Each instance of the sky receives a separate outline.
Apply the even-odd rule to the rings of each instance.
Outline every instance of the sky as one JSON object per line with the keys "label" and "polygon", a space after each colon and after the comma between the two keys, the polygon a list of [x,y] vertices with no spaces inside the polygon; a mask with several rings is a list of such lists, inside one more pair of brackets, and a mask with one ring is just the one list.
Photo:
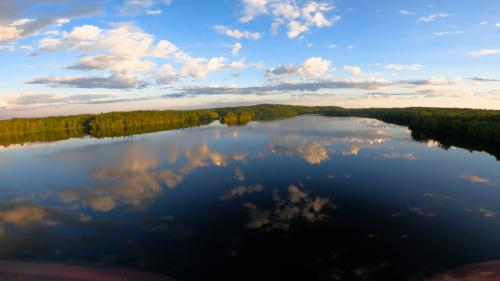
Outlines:
{"label": "sky", "polygon": [[306,105],[332,105],[352,108],[363,107],[399,107],[420,106],[500,109],[500,1],[493,0],[205,0],[0,0],[0,118],[60,115],[146,109],[184,109],[271,103]]}

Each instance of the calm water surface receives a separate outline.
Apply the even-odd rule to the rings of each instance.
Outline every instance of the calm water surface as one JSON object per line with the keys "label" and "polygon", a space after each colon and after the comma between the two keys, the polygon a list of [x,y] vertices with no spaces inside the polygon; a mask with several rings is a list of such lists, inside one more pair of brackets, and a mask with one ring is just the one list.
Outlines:
{"label": "calm water surface", "polygon": [[436,141],[414,142],[407,128],[386,124],[372,119],[303,116],[271,122],[255,122],[239,127],[229,127],[216,123],[204,127],[113,139],[75,139],[55,143],[12,146],[0,149],[0,260],[48,262],[128,268],[162,273],[181,280],[423,280],[431,274],[465,264],[500,259],[500,199],[500,163],[488,154],[452,148],[444,151]]}

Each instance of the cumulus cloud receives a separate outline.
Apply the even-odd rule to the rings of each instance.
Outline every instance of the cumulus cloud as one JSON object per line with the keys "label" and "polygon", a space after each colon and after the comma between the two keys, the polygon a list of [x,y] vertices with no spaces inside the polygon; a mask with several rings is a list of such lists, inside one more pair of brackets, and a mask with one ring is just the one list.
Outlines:
{"label": "cumulus cloud", "polygon": [[[76,50],[84,52],[104,52],[103,54],[82,56],[78,63],[66,67],[73,70],[106,70],[110,72],[109,83],[104,83],[104,77],[90,77],[85,80],[82,76],[78,79],[72,78],[65,79],[61,77],[57,80],[58,86],[68,85],[74,87],[80,85],[86,88],[93,87],[114,88],[122,88],[128,84],[132,88],[143,87],[146,83],[136,83],[132,80],[139,80],[129,76],[139,73],[152,71],[156,65],[148,58],[164,58],[179,52],[178,47],[166,40],[155,41],[154,36],[130,23],[113,24],[111,29],[104,29],[91,25],[76,26],[70,32],[62,32],[59,36],[43,38],[38,43],[39,52],[70,50]],[[53,85],[54,80],[49,83],[47,79],[38,79],[31,82],[42,82]]]}
{"label": "cumulus cloud", "polygon": [[232,51],[231,52],[233,56],[238,56],[240,53],[242,46],[240,43],[235,43],[232,48]]}
{"label": "cumulus cloud", "polygon": [[234,62],[228,63],[226,58],[222,57],[216,57],[211,59],[201,58],[193,58],[189,59],[179,72],[181,76],[189,76],[196,79],[200,79],[205,77],[211,72],[217,71],[230,68],[245,68],[245,63],[236,61]]}
{"label": "cumulus cloud", "polygon": [[250,39],[257,40],[261,38],[262,36],[259,32],[243,31],[236,29],[231,29],[225,26],[219,25],[214,26],[214,28],[218,33],[231,37],[235,39]]}
{"label": "cumulus cloud", "polygon": [[363,74],[363,72],[359,66],[353,66],[347,65],[343,67],[343,71],[345,72],[352,73],[350,74],[354,76],[358,76],[362,74]]}
{"label": "cumulus cloud", "polygon": [[427,16],[421,17],[416,21],[420,22],[430,22],[440,18],[444,18],[448,17],[448,14],[444,13],[439,13],[435,14],[432,14]]}
{"label": "cumulus cloud", "polygon": [[310,1],[300,4],[294,1],[288,0],[243,0],[244,10],[244,16],[240,18],[240,22],[244,23],[248,22],[261,15],[269,15],[273,17],[272,30],[276,33],[281,25],[286,25],[288,30],[287,34],[289,38],[295,38],[307,31],[312,27],[322,28],[331,26],[340,20],[342,16],[337,16],[331,17],[327,15],[330,11],[335,9],[335,5],[329,2],[322,2]]}
{"label": "cumulus cloud", "polygon": [[[155,44],[154,36],[144,31],[132,23],[122,23],[118,24],[113,24],[111,29],[106,30],[92,25],[75,26],[70,32],[64,32],[61,36],[44,38],[39,41],[39,51],[69,50],[77,50],[89,52],[92,51],[105,51],[111,54],[132,57],[164,57],[179,50],[176,46],[166,40],[161,40]],[[51,47],[47,50],[47,45]]]}
{"label": "cumulus cloud", "polygon": [[19,28],[16,26],[0,26],[0,42],[11,41],[13,41],[21,37],[22,33],[23,33],[23,29]]}
{"label": "cumulus cloud", "polygon": [[326,76],[330,69],[331,62],[320,57],[311,57],[298,66],[290,66],[292,65],[281,66],[266,71],[267,75],[271,77],[273,76],[288,75],[298,75],[306,79],[322,79],[326,78]]}
{"label": "cumulus cloud", "polygon": [[[104,29],[91,25],[76,26],[71,31],[62,33],[56,36],[44,38],[39,41],[39,51],[77,50],[86,53],[100,52],[103,54],[82,56],[78,63],[66,67],[73,70],[104,70],[109,72],[109,76],[93,77],[51,77],[36,79],[29,83],[44,84],[60,87],[105,88],[119,89],[130,88],[142,88],[152,83],[142,80],[155,80],[157,84],[165,84],[175,82],[181,77],[192,77],[198,79],[203,78],[212,72],[230,68],[241,68],[246,66],[242,61],[229,62],[223,57],[216,57],[212,59],[192,57],[167,40],[156,41],[153,35],[144,31],[132,23],[119,23],[112,25],[110,29]],[[152,58],[159,58],[170,59],[183,64],[182,68],[177,73],[172,65],[168,64],[157,70]],[[235,45],[234,54],[241,49],[241,45]],[[148,78],[138,79],[144,73]],[[105,79],[111,80],[106,84]]]}
{"label": "cumulus cloud", "polygon": [[248,22],[252,20],[257,16],[264,14],[268,12],[268,8],[267,6],[270,1],[268,0],[243,0],[244,10],[244,15],[241,19],[240,17],[240,22],[244,23]]}
{"label": "cumulus cloud", "polygon": [[165,64],[157,75],[156,78],[156,83],[159,84],[165,84],[163,85],[169,84],[178,80],[178,76],[174,68],[169,64]]}

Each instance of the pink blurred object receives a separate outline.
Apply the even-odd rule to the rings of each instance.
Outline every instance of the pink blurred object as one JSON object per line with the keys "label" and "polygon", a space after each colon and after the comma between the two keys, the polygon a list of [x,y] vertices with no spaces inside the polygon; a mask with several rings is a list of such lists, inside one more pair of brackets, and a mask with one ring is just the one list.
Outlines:
{"label": "pink blurred object", "polygon": [[451,270],[426,280],[427,281],[500,281],[500,261],[492,261],[483,263],[473,264]]}
{"label": "pink blurred object", "polygon": [[0,261],[0,280],[5,281],[64,281],[130,281],[134,280],[145,281],[175,281],[175,280],[158,274],[146,273],[125,270],[115,269],[108,269],[97,267],[89,267],[68,265],[18,262]]}

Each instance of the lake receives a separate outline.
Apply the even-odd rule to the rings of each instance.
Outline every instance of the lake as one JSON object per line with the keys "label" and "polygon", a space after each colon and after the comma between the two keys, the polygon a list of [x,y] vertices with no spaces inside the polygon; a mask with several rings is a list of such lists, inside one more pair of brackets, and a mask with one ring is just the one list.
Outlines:
{"label": "lake", "polygon": [[160,273],[180,280],[423,280],[438,272],[463,265],[500,259],[500,182],[500,163],[490,154],[453,147],[445,150],[435,140],[415,141],[406,127],[387,124],[373,119],[327,117],[310,115],[275,121],[252,122],[244,126],[229,127],[216,122],[206,126],[118,138],[82,138],[50,143],[38,143],[0,147],[0,260],[102,266]]}

